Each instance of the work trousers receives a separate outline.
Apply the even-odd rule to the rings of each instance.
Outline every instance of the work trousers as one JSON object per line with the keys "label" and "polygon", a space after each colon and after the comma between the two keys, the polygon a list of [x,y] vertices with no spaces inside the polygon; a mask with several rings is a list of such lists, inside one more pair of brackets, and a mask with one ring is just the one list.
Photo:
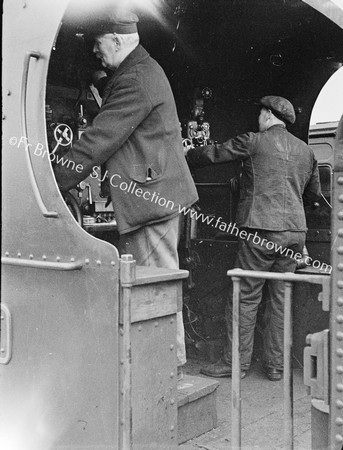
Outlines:
{"label": "work trousers", "polygon": [[[120,254],[132,254],[135,260],[137,265],[175,269],[179,268],[178,250],[180,215],[171,219],[155,224],[145,226],[134,232],[125,234],[120,237],[119,248]],[[182,310],[177,313],[177,358],[178,366],[183,366],[186,362],[186,353]]]}
{"label": "work trousers", "polygon": [[[284,328],[283,324],[284,312],[284,283],[280,281],[246,278],[241,278],[240,287],[240,321],[239,325],[241,368],[246,370],[250,366],[253,350],[254,336],[258,307],[262,298],[262,291],[265,284],[268,292],[264,318],[263,349],[263,363],[266,367],[283,369],[283,334]],[[295,255],[302,252],[305,242],[305,232],[291,231],[274,232],[262,230],[247,229],[247,239],[239,239],[237,258],[234,266],[245,270],[279,272],[294,272],[296,267]],[[226,310],[227,334],[227,340],[224,350],[224,359],[226,363],[231,365],[232,361],[232,291],[231,293]]]}

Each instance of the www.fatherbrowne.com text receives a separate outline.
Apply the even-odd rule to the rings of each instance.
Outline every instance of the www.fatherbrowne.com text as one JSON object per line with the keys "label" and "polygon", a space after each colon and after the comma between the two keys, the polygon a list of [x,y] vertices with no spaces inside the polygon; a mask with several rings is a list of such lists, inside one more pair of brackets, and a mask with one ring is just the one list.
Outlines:
{"label": "www.fatherbrowne.com text", "polygon": [[[332,266],[313,259],[307,256],[304,259],[302,254],[298,252],[296,253],[291,249],[282,246],[259,236],[257,231],[250,233],[244,229],[240,230],[235,223],[227,223],[222,221],[222,217],[215,218],[214,216],[205,215],[193,208],[178,206],[179,213],[185,216],[189,215],[192,219],[213,227],[244,240],[251,240],[256,245],[264,246],[268,249],[294,259],[297,261],[303,259],[306,265],[330,273],[332,272]],[[139,187],[135,181],[123,181],[121,174],[112,174],[110,177],[107,171],[100,180],[100,166],[93,166],[90,177],[103,181],[108,175],[110,185],[121,190],[163,207],[173,210],[175,209],[175,203],[163,197],[157,192],[152,192]],[[49,151],[44,145],[39,143],[34,148],[24,136],[19,139],[15,137],[11,137],[9,141],[10,145],[18,148],[24,146],[26,150],[33,150],[33,154],[38,157],[47,157],[50,161],[63,166],[78,173],[82,173],[83,169],[82,164],[77,164],[73,161],[65,157]]]}

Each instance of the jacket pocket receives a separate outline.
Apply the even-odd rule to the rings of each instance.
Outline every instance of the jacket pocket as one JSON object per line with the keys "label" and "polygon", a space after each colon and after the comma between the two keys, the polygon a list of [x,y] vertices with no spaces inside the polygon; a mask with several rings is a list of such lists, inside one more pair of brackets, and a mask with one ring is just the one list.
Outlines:
{"label": "jacket pocket", "polygon": [[133,181],[134,181],[141,184],[148,183],[149,181],[153,181],[159,178],[160,177],[160,173],[150,165],[144,164],[139,164],[137,165],[133,165],[133,170],[132,177]]}

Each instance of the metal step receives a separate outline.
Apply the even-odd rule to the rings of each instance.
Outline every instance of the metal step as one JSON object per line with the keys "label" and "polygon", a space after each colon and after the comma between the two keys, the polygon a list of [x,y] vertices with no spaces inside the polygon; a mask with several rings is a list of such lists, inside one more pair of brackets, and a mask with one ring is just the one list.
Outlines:
{"label": "metal step", "polygon": [[188,375],[184,375],[183,379],[178,382],[178,443],[180,444],[192,439],[217,427],[216,391],[219,384],[218,381],[202,377]]}

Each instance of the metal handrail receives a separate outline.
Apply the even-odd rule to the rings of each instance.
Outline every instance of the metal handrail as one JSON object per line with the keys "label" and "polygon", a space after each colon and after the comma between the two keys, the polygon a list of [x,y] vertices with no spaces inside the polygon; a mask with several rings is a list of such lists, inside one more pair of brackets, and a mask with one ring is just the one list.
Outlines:
{"label": "metal handrail", "polygon": [[323,293],[322,297],[323,305],[323,309],[328,306],[330,295],[330,278],[326,275],[316,275],[254,271],[239,269],[228,270],[227,275],[231,277],[233,282],[233,309],[232,313],[233,317],[232,340],[232,421],[231,425],[232,433],[231,440],[233,449],[241,449],[241,384],[240,363],[239,340],[239,316],[240,282],[241,278],[255,278],[269,280],[285,281],[284,329],[284,442],[286,450],[293,450],[293,376],[291,355],[292,345],[292,287],[294,282],[304,282],[322,285]]}
{"label": "metal handrail", "polygon": [[1,339],[0,340],[1,344],[0,351],[0,364],[6,365],[10,362],[12,355],[12,341],[13,343],[12,334],[12,319],[10,311],[8,307],[1,301],[0,308],[1,314],[0,335]]}
{"label": "metal handrail", "polygon": [[40,52],[34,51],[30,51],[25,54],[23,72],[21,92],[21,118],[22,136],[24,140],[25,144],[25,151],[29,177],[36,201],[44,217],[53,218],[57,218],[59,214],[55,211],[48,211],[42,199],[35,176],[32,164],[31,156],[29,148],[27,128],[26,113],[27,88],[29,68],[31,58],[34,58],[38,60],[41,56]]}
{"label": "metal handrail", "polygon": [[120,390],[121,405],[120,418],[120,426],[119,447],[127,450],[131,450],[133,446],[132,415],[132,370],[131,327],[131,311],[132,289],[136,279],[136,262],[130,254],[121,255],[120,266],[120,281],[122,293],[121,307],[123,312],[122,345],[122,355],[121,360],[122,372],[122,378]]}
{"label": "metal handrail", "polygon": [[46,269],[62,271],[68,271],[79,270],[83,268],[83,263],[81,260],[68,262],[55,262],[43,261],[28,259],[17,258],[5,257],[1,257],[1,263],[5,265],[9,265],[25,267],[33,268],[38,269]]}

